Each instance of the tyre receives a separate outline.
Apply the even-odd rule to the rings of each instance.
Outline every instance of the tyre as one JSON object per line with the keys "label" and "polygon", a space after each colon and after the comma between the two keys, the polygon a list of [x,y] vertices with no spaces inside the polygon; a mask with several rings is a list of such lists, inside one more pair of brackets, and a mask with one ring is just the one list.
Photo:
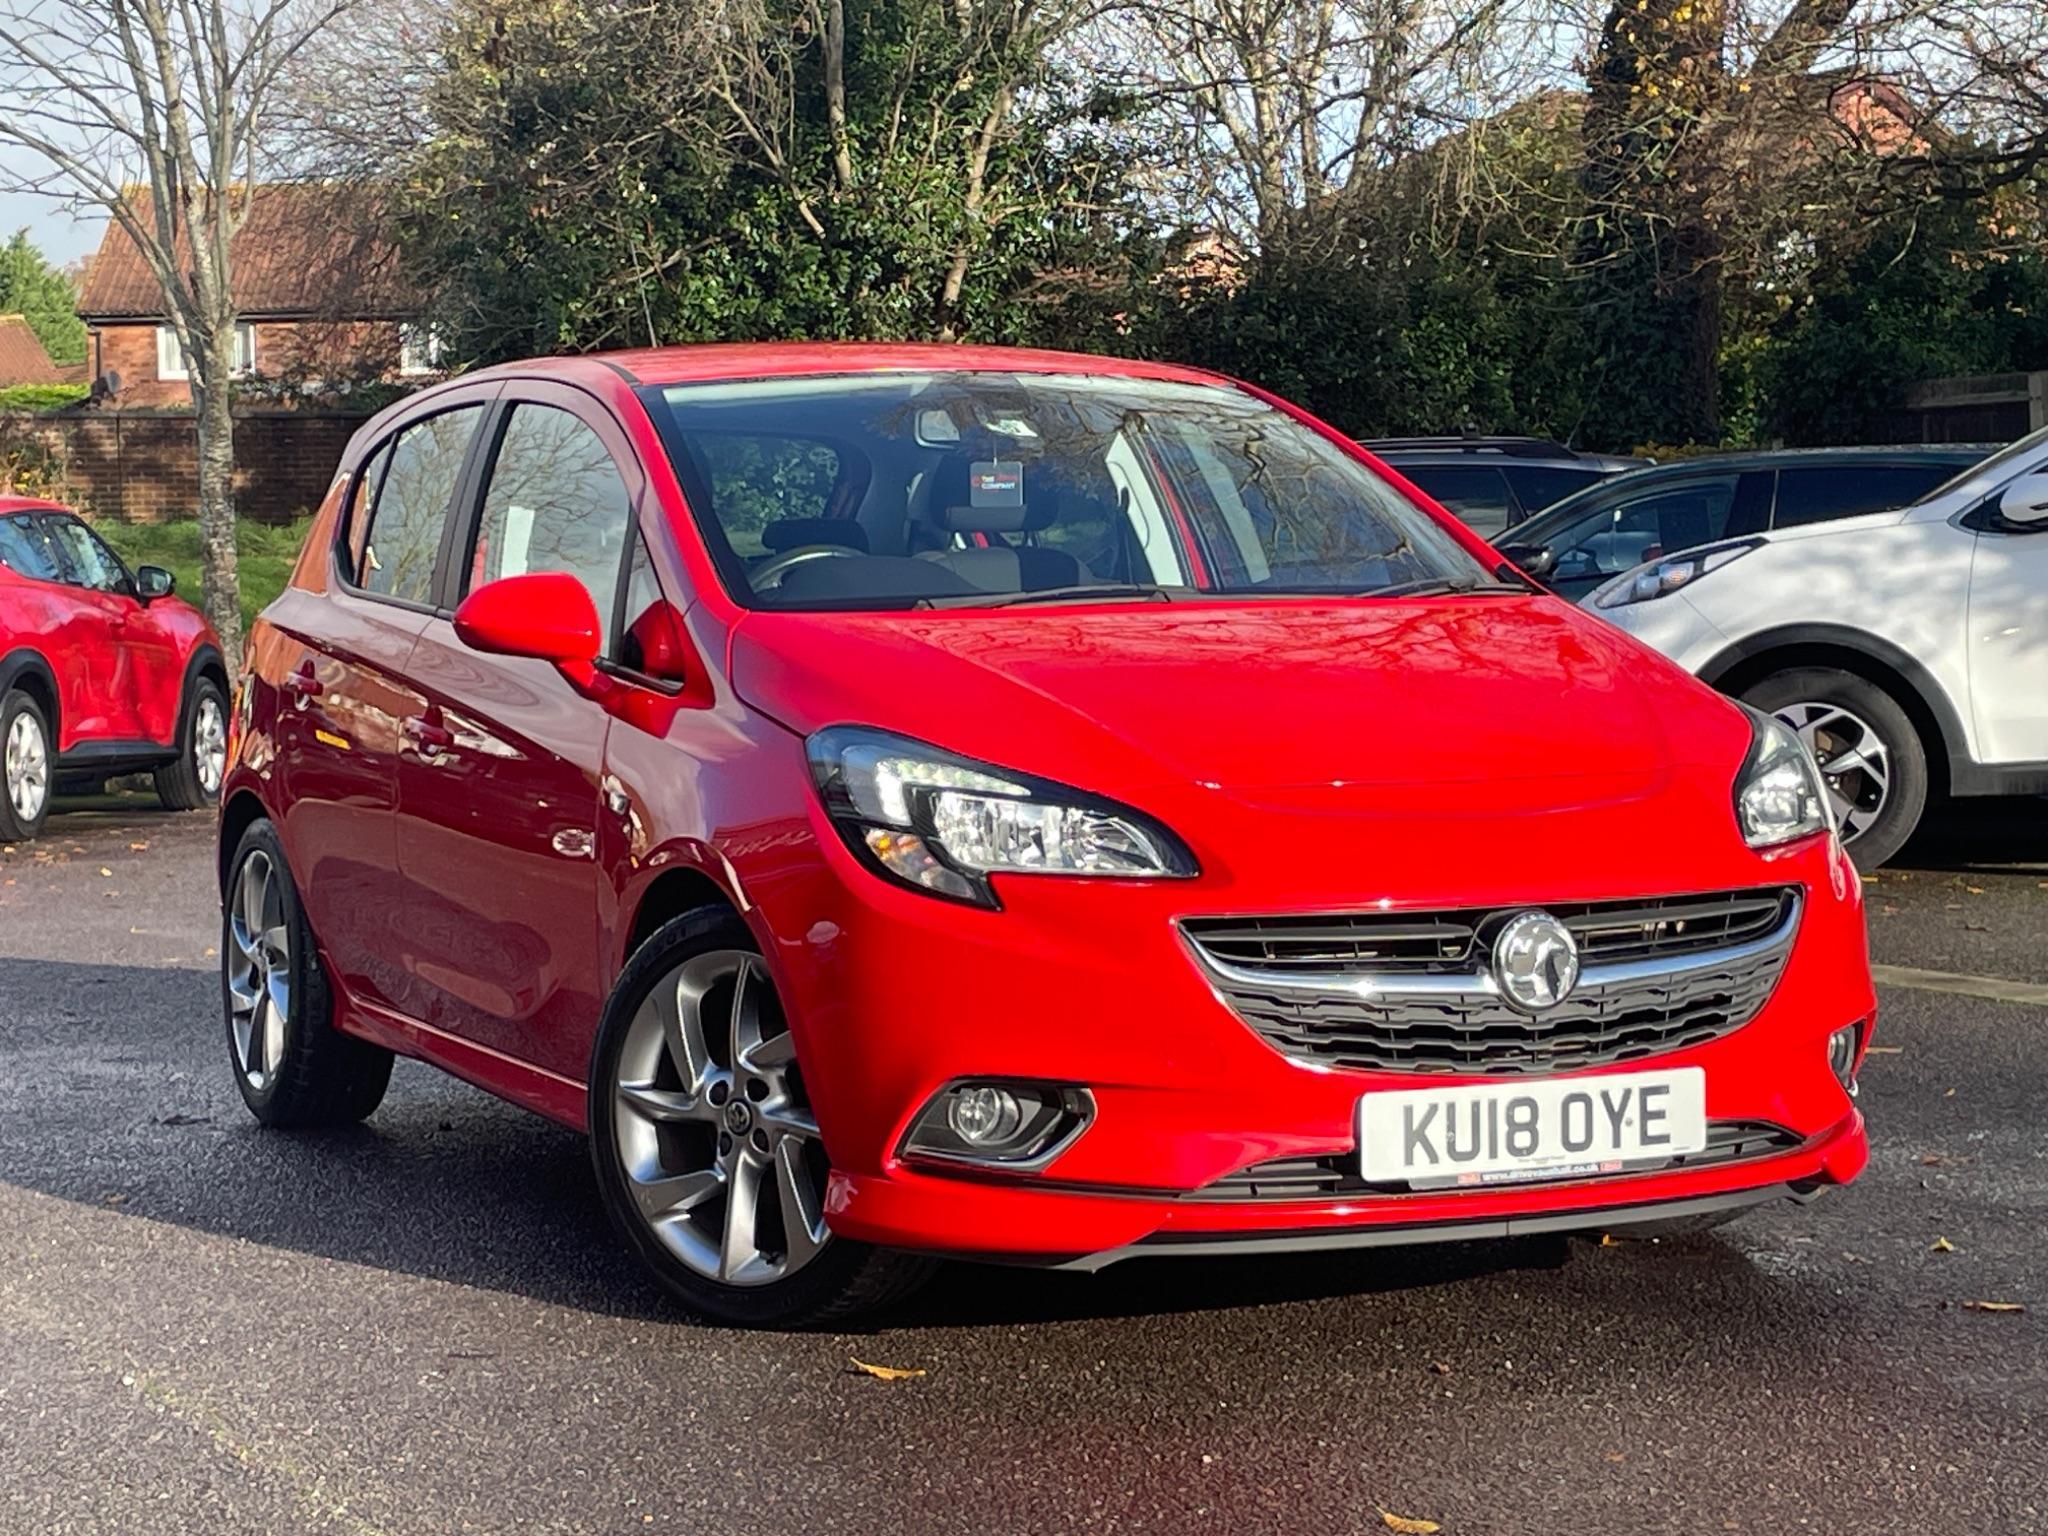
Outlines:
{"label": "tyre", "polygon": [[0,842],[24,841],[36,837],[47,814],[53,782],[54,746],[46,717],[34,698],[18,689],[0,695]]}
{"label": "tyre", "polygon": [[231,1062],[244,1102],[263,1125],[288,1129],[350,1124],[369,1116],[383,1099],[393,1065],[392,1052],[338,1032],[332,1022],[332,993],[276,834],[271,822],[259,819],[245,833],[233,856],[223,913],[222,992]]}
{"label": "tyre", "polygon": [[607,1005],[594,1052],[589,1105],[592,1156],[602,1200],[621,1234],[669,1292],[699,1317],[748,1326],[809,1326],[870,1309],[908,1293],[932,1268],[930,1261],[837,1238],[825,1227],[823,1204],[828,1168],[787,1025],[760,953],[744,923],[726,908],[705,908],[673,920],[655,933],[632,959]]}
{"label": "tyre", "polygon": [[195,810],[212,806],[218,801],[226,764],[228,703],[223,688],[209,677],[197,677],[184,703],[178,741],[178,758],[154,773],[155,788],[161,803],[170,810]]}
{"label": "tyre", "polygon": [[1897,853],[1920,821],[1928,796],[1929,778],[1924,746],[1905,711],[1889,692],[1862,676],[1835,668],[1794,668],[1767,676],[1743,692],[1744,701],[1777,717],[1794,730],[1819,763],[1840,835],[1859,869],[1873,870]]}

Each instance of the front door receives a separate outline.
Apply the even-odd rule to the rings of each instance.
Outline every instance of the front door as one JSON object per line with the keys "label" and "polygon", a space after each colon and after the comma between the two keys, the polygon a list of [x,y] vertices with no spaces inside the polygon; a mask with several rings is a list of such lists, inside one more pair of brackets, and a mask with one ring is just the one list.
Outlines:
{"label": "front door", "polygon": [[140,608],[128,591],[127,571],[81,521],[67,513],[44,513],[41,522],[70,597],[58,663],[67,737],[72,737],[80,760],[96,751],[131,749],[145,740],[139,714],[140,691],[138,674],[126,642],[129,615]]}
{"label": "front door", "polygon": [[[599,789],[610,717],[545,662],[476,653],[462,643],[447,617],[435,617],[424,628],[407,670],[423,701],[400,749],[398,859],[406,890],[403,942],[407,1011],[421,1022],[580,1083],[587,1077],[589,1041],[607,990],[597,947]],[[451,603],[494,579],[531,572],[567,572],[583,580],[608,635],[644,479],[616,423],[579,391],[537,383],[517,386],[501,406],[470,536],[458,542],[457,579],[443,596]]]}
{"label": "front door", "polygon": [[1970,575],[1968,639],[1970,691],[1980,760],[1991,764],[2048,762],[2048,529],[1986,519],[1974,542]]}

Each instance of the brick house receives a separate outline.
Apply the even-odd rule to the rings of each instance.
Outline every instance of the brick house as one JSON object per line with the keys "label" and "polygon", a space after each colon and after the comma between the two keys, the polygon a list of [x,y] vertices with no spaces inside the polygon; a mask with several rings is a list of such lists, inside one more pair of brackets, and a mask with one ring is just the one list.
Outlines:
{"label": "brick house", "polygon": [[83,383],[86,377],[85,365],[61,365],[54,362],[24,316],[17,314],[0,314],[0,388],[17,385],[49,385]]}
{"label": "brick house", "polygon": [[[421,381],[439,371],[432,337],[411,323],[415,310],[399,277],[394,248],[380,230],[374,204],[357,190],[322,184],[280,183],[257,186],[246,219],[231,244],[232,281],[240,322],[235,343],[244,396],[279,401],[345,397],[352,387],[375,380]],[[167,320],[160,287],[135,244],[118,224],[110,224],[81,284],[77,310],[89,329],[88,376],[119,375],[118,408],[185,407],[193,402],[183,348]],[[149,220],[149,195],[136,194],[138,217]]]}

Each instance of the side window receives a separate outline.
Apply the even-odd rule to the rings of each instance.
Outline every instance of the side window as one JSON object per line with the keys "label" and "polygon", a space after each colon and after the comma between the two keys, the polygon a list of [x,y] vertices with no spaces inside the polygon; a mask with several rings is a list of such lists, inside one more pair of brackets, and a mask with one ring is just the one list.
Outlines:
{"label": "side window", "polygon": [[25,512],[0,517],[0,564],[20,575],[31,579],[50,582],[62,582],[64,578],[55,550],[34,515]]}
{"label": "side window", "polygon": [[126,569],[101,540],[81,522],[67,516],[47,516],[43,517],[43,526],[63,566],[63,579],[71,584],[102,592],[124,591],[130,586]]}
{"label": "side window", "polygon": [[1501,531],[1513,518],[1513,506],[1506,481],[1498,468],[1489,466],[1443,465],[1406,466],[1394,463],[1393,468],[1422,489],[1475,531],[1484,534]]}
{"label": "side window", "polygon": [[601,621],[601,633],[609,633],[620,569],[633,528],[633,510],[625,481],[604,443],[588,425],[569,412],[540,404],[515,405],[497,451],[464,591],[504,577],[535,572],[559,572],[576,576],[590,593]]}
{"label": "side window", "polygon": [[412,424],[399,433],[378,486],[356,569],[356,584],[366,591],[418,604],[431,603],[438,550],[468,447],[482,416],[482,405],[457,408]]}
{"label": "side window", "polygon": [[[764,532],[770,523],[801,523],[854,514],[839,452],[825,443],[808,439],[705,432],[691,442],[700,459],[714,513],[735,553],[750,561],[770,552],[784,541]],[[817,530],[799,530],[795,533],[800,543],[817,542],[804,535]]]}
{"label": "side window", "polygon": [[1600,474],[1592,470],[1540,465],[1509,465],[1503,470],[1517,496],[1524,516],[1533,514],[1550,506],[1600,478]]}
{"label": "side window", "polygon": [[1847,465],[1780,470],[1773,527],[1793,527],[1904,507],[1953,476],[1953,465]]}
{"label": "side window", "polygon": [[1556,577],[1567,579],[1617,574],[1644,562],[1723,537],[1736,496],[1738,477],[1731,475],[1689,481],[1633,498],[1591,516],[1574,526],[1552,544],[1557,553]]}

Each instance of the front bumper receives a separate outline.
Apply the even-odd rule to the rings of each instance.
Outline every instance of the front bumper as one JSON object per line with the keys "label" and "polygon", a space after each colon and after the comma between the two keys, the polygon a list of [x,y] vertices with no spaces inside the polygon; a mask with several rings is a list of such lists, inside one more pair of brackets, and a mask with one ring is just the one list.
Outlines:
{"label": "front bumper", "polygon": [[[1812,1191],[1854,1179],[1868,1157],[1861,1117],[1827,1065],[1828,1034],[1874,1015],[1857,875],[1829,836],[1762,858],[1738,846],[1673,872],[1668,850],[1631,872],[1628,841],[1607,841],[1594,813],[1574,831],[1596,855],[1582,864],[1526,850],[1503,856],[1490,828],[1461,829],[1496,852],[1485,874],[1449,828],[1435,883],[1396,869],[1402,905],[1493,905],[1797,883],[1806,892],[1800,927],[1776,989],[1752,1021],[1706,1044],[1583,1074],[1695,1065],[1705,1070],[1708,1121],[1762,1122],[1791,1133],[1783,1150],[1745,1160],[1564,1182],[1298,1200],[1226,1200],[1203,1191],[1230,1175],[1274,1159],[1353,1156],[1359,1095],[1461,1080],[1310,1064],[1276,1051],[1218,997],[1178,936],[1181,918],[1249,911],[1323,911],[1372,905],[1379,894],[1342,877],[1355,850],[1330,848],[1326,889],[1304,889],[1301,879],[1238,868],[1182,883],[999,878],[1003,911],[972,910],[887,884],[857,864],[822,821],[812,827],[811,857],[779,859],[773,880],[756,886],[753,917],[775,968],[832,1166],[826,1213],[834,1232],[863,1242],[1011,1261],[1094,1265],[1141,1253],[1495,1236],[1541,1223],[1568,1228],[1620,1224],[1631,1209]],[[923,1165],[898,1155],[909,1122],[944,1084],[966,1077],[1008,1077],[1086,1087],[1097,1111],[1085,1132],[1045,1167],[1015,1174]]]}

